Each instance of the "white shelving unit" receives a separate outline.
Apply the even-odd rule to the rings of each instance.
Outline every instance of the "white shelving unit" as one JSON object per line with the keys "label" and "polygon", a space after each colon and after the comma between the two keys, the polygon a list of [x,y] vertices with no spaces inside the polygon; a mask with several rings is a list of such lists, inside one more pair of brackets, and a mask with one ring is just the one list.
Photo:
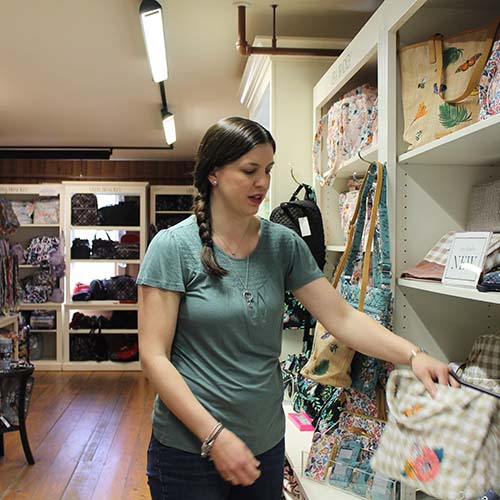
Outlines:
{"label": "white shelving unit", "polygon": [[[147,243],[146,192],[147,183],[125,182],[121,183],[107,182],[63,182],[65,190],[65,210],[68,215],[66,225],[67,286],[63,323],[64,327],[64,339],[63,370],[139,370],[140,366],[138,361],[128,362],[106,361],[77,361],[71,359],[70,350],[71,335],[89,333],[83,329],[71,329],[69,325],[75,312],[80,312],[88,316],[106,314],[113,311],[137,311],[137,303],[124,303],[112,300],[72,301],[72,292],[76,282],[76,272],[87,285],[94,279],[101,279],[122,274],[136,275],[144,255]],[[107,225],[87,226],[71,225],[71,197],[78,193],[96,194],[99,208],[116,204],[127,199],[137,198],[139,206],[139,218],[140,222],[138,226]],[[126,232],[133,232],[139,234],[139,259],[71,259],[71,247],[73,239],[78,237],[91,240],[95,237],[107,239],[106,231],[115,242]],[[119,328],[101,330],[106,336],[121,334],[137,334],[137,329]]]}
{"label": "white shelving unit", "polygon": [[196,191],[193,186],[183,185],[154,185],[150,187],[150,222],[156,226],[158,230],[167,228],[175,224],[188,217],[192,214],[192,205],[193,197]]}
{"label": "white shelving unit", "polygon": [[[395,295],[394,331],[420,345],[437,357],[447,361],[464,360],[475,339],[483,333],[497,331],[500,323],[500,293],[488,293],[436,283],[396,278],[405,270],[417,264],[442,235],[451,230],[464,230],[470,189],[475,184],[500,178],[500,149],[497,144],[500,133],[500,114],[410,151],[403,141],[402,99],[399,84],[397,53],[399,47],[424,40],[436,31],[451,34],[481,26],[500,14],[500,3],[480,1],[472,3],[460,0],[386,0],[315,86],[313,94],[314,124],[318,122],[329,106],[345,92],[375,77],[378,89],[378,147],[362,155],[369,160],[377,159],[388,164],[388,198]],[[342,191],[348,177],[355,171],[360,174],[363,164],[356,158],[341,167],[332,185],[323,187],[315,185],[324,221],[328,251],[338,253],[344,250],[338,211],[338,193]],[[341,498],[336,494],[317,490],[309,499]],[[326,169],[326,148],[323,149],[320,163],[323,173]],[[287,426],[287,442],[293,442],[294,429]],[[301,447],[308,449],[307,438],[303,438]],[[300,479],[303,487],[308,481]]]}
{"label": "white shelving unit", "polygon": [[[64,226],[63,207],[63,187],[59,184],[0,184],[0,193],[12,201],[34,202],[47,197],[59,198],[59,223],[42,224],[36,223],[22,224],[9,238],[10,244],[20,243],[22,247],[26,250],[31,239],[37,236],[48,236],[61,238]],[[40,334],[43,341],[43,357],[32,361],[36,368],[40,370],[60,370],[62,366],[62,338],[63,334],[61,318],[62,314],[62,303],[44,302],[46,303],[22,303],[19,309],[28,314],[35,310],[54,311],[56,324],[54,329],[38,330],[31,330],[35,333]],[[20,264],[20,278],[24,278],[39,269],[38,265]],[[64,289],[64,278],[59,280],[58,286]]]}

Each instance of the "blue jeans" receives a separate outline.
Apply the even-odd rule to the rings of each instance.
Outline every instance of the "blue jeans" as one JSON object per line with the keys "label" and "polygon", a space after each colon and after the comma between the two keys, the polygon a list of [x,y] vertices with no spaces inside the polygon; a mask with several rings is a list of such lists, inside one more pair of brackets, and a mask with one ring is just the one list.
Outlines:
{"label": "blue jeans", "polygon": [[261,462],[260,468],[261,476],[250,486],[234,486],[224,480],[219,473],[212,462],[203,458],[198,454],[190,453],[163,445],[152,436],[148,450],[147,476],[151,495],[153,500],[280,500],[282,496],[284,457],[284,439],[269,451],[255,457]]}

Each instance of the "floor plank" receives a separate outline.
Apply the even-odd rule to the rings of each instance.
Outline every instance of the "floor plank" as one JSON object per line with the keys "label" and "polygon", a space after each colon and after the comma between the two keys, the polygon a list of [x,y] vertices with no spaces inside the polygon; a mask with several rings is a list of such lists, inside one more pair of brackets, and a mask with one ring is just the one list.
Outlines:
{"label": "floor plank", "polygon": [[151,431],[150,417],[154,394],[141,372],[35,372],[35,383],[27,421],[28,435],[35,462],[34,466],[27,465],[17,431],[5,435],[5,457],[0,458],[0,499],[4,500],[49,500],[112,499],[118,498],[137,499],[149,499],[145,471],[146,450]]}

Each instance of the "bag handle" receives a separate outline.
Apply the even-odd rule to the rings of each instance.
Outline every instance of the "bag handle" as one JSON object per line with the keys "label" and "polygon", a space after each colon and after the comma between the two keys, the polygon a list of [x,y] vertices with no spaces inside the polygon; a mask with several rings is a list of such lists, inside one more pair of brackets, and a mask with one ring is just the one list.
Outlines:
{"label": "bag handle", "polygon": [[462,370],[465,368],[465,364],[460,365],[456,363],[449,363],[449,372],[451,376],[461,384],[465,386],[475,390],[494,397],[500,400],[500,394],[498,394],[485,388],[466,381],[458,374],[458,370]]}
{"label": "bag handle", "polygon": [[351,269],[353,264],[353,259],[355,255],[359,250],[364,224],[364,215],[366,211],[366,202],[369,192],[373,185],[376,177],[378,179],[376,186],[371,215],[370,220],[370,225],[364,254],[362,278],[361,283],[358,307],[359,311],[363,311],[365,295],[368,283],[368,278],[370,269],[372,244],[373,242],[380,200],[384,183],[384,170],[381,162],[373,162],[368,169],[365,175],[357,201],[354,214],[349,225],[349,232],[347,245],[334,275],[333,286],[336,287],[344,268]]}
{"label": "bag handle", "polygon": [[435,34],[430,41],[430,55],[431,60],[435,58],[437,64],[438,80],[438,94],[445,103],[454,104],[462,101],[467,98],[478,84],[483,70],[489,57],[494,40],[496,32],[500,24],[500,16],[486,26],[486,37],[481,55],[475,65],[468,83],[464,91],[457,97],[450,99],[444,97],[444,93],[441,89],[444,74],[443,67],[443,34]]}

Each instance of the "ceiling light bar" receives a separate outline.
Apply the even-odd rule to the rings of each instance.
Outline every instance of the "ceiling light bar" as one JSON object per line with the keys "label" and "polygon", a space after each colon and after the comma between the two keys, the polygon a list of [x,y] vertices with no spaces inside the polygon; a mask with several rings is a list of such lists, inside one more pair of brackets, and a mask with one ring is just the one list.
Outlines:
{"label": "ceiling light bar", "polygon": [[143,0],[139,9],[144,38],[152,74],[154,82],[158,83],[168,79],[168,74],[166,48],[162,11],[161,5],[155,0]]}
{"label": "ceiling light bar", "polygon": [[162,120],[165,137],[165,139],[168,145],[172,145],[176,140],[176,136],[175,119],[173,114],[168,112],[162,112]]}

